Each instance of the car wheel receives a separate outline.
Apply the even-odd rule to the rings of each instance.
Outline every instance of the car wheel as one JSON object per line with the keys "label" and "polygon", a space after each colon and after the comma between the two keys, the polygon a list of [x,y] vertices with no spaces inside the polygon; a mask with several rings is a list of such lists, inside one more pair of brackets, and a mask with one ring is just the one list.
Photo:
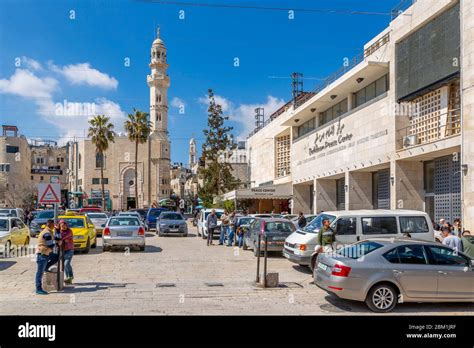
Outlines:
{"label": "car wheel", "polygon": [[395,307],[397,303],[398,299],[397,291],[395,289],[392,285],[386,284],[385,283],[374,286],[368,293],[365,303],[373,312],[382,313],[386,313],[392,311]]}
{"label": "car wheel", "polygon": [[145,249],[145,246],[139,246],[139,250],[142,251],[146,250]]}
{"label": "car wheel", "polygon": [[85,254],[89,253],[91,247],[90,243],[90,239],[88,238],[85,250],[84,250],[81,252]]}
{"label": "car wheel", "polygon": [[96,248],[97,246],[97,236],[94,243],[94,244],[91,245],[91,248]]}
{"label": "car wheel", "polygon": [[188,233],[186,233],[181,236],[185,237],[188,237]]}
{"label": "car wheel", "polygon": [[106,251],[110,251],[110,247],[109,246],[105,246],[104,244],[103,249],[103,251],[106,252]]}

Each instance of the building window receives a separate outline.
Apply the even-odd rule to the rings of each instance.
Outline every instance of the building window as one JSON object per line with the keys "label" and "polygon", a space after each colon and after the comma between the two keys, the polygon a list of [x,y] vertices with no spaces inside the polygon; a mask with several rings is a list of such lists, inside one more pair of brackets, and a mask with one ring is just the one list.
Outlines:
{"label": "building window", "polygon": [[297,128],[297,137],[299,138],[315,129],[315,118],[313,118],[308,121],[307,121]]}
{"label": "building window", "polygon": [[291,173],[291,169],[290,154],[291,150],[290,139],[290,134],[282,136],[276,138],[275,148],[276,176],[278,178],[286,176]]}
{"label": "building window", "polygon": [[10,164],[0,164],[0,172],[9,172],[10,170]]}
{"label": "building window", "polygon": [[96,168],[105,168],[105,156],[101,153],[97,153],[96,156]]}
{"label": "building window", "polygon": [[6,152],[9,153],[18,153],[19,151],[19,147],[17,146],[13,146],[7,145],[6,148]]}
{"label": "building window", "polygon": [[366,87],[356,92],[353,97],[353,102],[354,108],[358,107],[381,95],[386,92],[389,88],[388,81],[388,75],[385,75],[372,83]]}
{"label": "building window", "polygon": [[348,103],[347,98],[336,104],[322,113],[320,117],[320,126],[325,124],[348,112]]}
{"label": "building window", "polygon": [[35,177],[31,176],[31,180],[34,180],[34,178]]}
{"label": "building window", "polygon": [[44,162],[45,162],[43,157],[37,157],[36,160],[36,164],[44,164]]}
{"label": "building window", "polygon": [[108,178],[104,178],[102,182],[104,183],[102,184],[108,184]]}
{"label": "building window", "polygon": [[44,177],[42,176],[40,176],[40,181],[43,181],[44,179]]}
{"label": "building window", "polygon": [[92,183],[93,185],[97,185],[100,184],[100,178],[92,178]]}
{"label": "building window", "polygon": [[78,169],[81,169],[81,160],[82,162],[81,156],[82,158],[81,154],[79,154],[78,159]]}

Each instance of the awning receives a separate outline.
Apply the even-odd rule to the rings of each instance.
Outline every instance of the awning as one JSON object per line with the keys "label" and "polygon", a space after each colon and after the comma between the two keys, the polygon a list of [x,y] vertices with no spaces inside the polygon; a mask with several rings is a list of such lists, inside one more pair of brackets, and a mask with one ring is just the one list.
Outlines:
{"label": "awning", "polygon": [[257,187],[245,189],[240,189],[228,192],[222,196],[223,200],[256,199],[292,199],[292,186],[291,182],[286,184]]}

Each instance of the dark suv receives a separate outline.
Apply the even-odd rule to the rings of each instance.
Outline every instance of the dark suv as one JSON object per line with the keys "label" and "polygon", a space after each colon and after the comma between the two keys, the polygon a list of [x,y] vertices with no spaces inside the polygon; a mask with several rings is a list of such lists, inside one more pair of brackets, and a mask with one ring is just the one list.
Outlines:
{"label": "dark suv", "polygon": [[165,211],[169,211],[165,208],[149,208],[148,212],[147,213],[145,222],[149,230],[154,229],[156,230],[156,223],[157,219],[161,213],[161,212]]}

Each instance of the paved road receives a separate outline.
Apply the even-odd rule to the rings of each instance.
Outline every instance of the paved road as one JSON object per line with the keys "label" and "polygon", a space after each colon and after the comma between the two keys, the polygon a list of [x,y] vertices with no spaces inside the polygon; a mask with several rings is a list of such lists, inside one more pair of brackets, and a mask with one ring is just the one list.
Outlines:
{"label": "paved road", "polygon": [[[251,252],[231,247],[216,246],[207,247],[204,240],[197,236],[191,224],[189,237],[158,237],[153,233],[147,233],[147,246],[145,252],[135,251],[128,253],[123,251],[103,252],[100,244],[88,254],[76,254],[72,260],[75,274],[75,284],[61,293],[50,293],[47,297],[34,294],[34,276],[36,264],[32,258],[22,257],[0,260],[0,314],[28,315],[43,314],[76,314],[80,315],[103,314],[142,314],[146,315],[167,314],[183,315],[187,314],[224,315],[256,314],[327,315],[373,314],[362,304],[334,299],[312,284],[312,278],[309,270],[292,264],[279,255],[272,255],[269,261],[269,271],[279,271],[281,287],[274,289],[263,289],[255,286],[256,260]],[[394,314],[422,315],[455,314],[472,315],[474,311],[473,304],[403,304],[398,306]]]}

